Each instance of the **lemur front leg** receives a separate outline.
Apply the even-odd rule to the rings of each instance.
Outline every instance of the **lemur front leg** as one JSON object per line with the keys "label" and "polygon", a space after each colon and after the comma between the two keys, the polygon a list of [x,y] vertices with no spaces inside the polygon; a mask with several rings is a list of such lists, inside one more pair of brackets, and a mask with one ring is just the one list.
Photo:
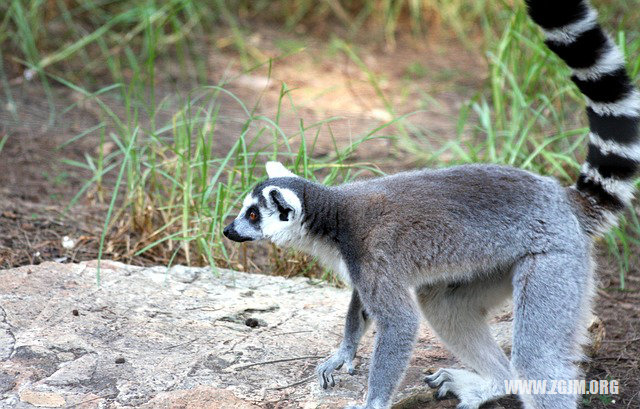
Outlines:
{"label": "lemur front leg", "polygon": [[370,364],[367,397],[365,406],[351,406],[347,409],[390,409],[394,392],[404,376],[412,353],[420,322],[418,310],[414,299],[407,290],[394,283],[365,282],[359,290],[363,303],[373,319],[376,323],[377,331],[374,349]]}
{"label": "lemur front leg", "polygon": [[354,373],[353,360],[355,356],[359,342],[371,322],[356,290],[354,288],[352,295],[346,318],[344,333],[344,337],[338,350],[326,360],[317,367],[317,373],[320,384],[324,389],[335,386],[335,382],[333,372],[340,369],[344,364],[349,375]]}

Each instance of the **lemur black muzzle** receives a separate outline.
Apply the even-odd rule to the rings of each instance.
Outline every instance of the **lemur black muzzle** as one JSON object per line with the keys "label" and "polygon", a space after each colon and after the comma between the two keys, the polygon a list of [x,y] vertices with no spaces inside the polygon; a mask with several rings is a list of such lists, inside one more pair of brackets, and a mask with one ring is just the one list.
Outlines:
{"label": "lemur black muzzle", "polygon": [[225,227],[223,231],[224,236],[233,241],[238,242],[242,242],[249,241],[253,240],[253,239],[249,237],[245,237],[241,235],[235,230],[234,225],[235,221]]}

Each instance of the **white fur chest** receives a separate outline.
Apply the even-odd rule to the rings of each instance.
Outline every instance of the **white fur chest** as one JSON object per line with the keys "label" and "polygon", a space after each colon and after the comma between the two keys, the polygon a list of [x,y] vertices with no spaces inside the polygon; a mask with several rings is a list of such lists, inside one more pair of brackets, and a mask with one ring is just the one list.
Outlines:
{"label": "white fur chest", "polygon": [[342,280],[350,286],[351,282],[347,266],[338,249],[333,245],[321,239],[312,239],[306,235],[302,235],[299,240],[292,244],[293,247],[317,258],[322,266],[340,275]]}

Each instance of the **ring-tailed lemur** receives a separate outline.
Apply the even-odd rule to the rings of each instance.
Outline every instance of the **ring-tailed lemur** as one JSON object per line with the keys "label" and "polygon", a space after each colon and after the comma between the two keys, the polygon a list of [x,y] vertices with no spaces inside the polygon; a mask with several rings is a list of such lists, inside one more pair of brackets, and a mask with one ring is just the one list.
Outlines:
{"label": "ring-tailed lemur", "polygon": [[[240,214],[223,232],[234,241],[268,239],[279,245],[295,247],[317,257],[328,267],[339,273],[353,286],[352,298],[347,314],[344,338],[338,350],[317,368],[318,378],[322,387],[334,386],[334,371],[345,365],[351,373],[358,342],[372,319],[378,329],[370,370],[366,409],[390,407],[394,390],[406,372],[422,313],[443,342],[471,370],[441,369],[426,379],[430,386],[438,388],[439,397],[450,391],[460,399],[459,408],[473,408],[505,394],[505,380],[570,380],[579,376],[575,363],[580,357],[593,286],[592,239],[616,222],[617,215],[630,201],[634,193],[633,179],[640,157],[640,95],[630,82],[620,50],[596,22],[596,13],[586,0],[526,0],[531,18],[545,30],[547,46],[573,69],[572,80],[586,97],[590,132],[589,152],[576,185],[565,188],[553,179],[508,167],[489,165],[469,165],[437,170],[419,170],[329,188],[297,177],[276,162],[267,163],[268,179],[257,186],[245,199]],[[514,301],[513,343],[510,361],[490,334],[485,320],[487,310],[512,294]],[[577,395],[565,394],[520,395],[526,408],[576,408]]]}

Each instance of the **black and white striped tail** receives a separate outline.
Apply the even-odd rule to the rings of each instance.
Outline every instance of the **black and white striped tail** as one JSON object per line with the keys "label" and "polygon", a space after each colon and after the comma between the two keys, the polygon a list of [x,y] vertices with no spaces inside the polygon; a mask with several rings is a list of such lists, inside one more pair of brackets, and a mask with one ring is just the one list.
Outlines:
{"label": "black and white striped tail", "polygon": [[616,222],[618,212],[629,204],[635,192],[633,181],[640,161],[640,93],[633,85],[626,71],[624,57],[617,45],[602,29],[597,21],[597,13],[586,0],[526,0],[530,16],[543,29],[546,36],[546,45],[573,69],[572,80],[586,97],[588,118],[590,127],[590,140],[587,157],[575,186],[577,190],[587,196],[598,211],[600,227],[605,229]]}

